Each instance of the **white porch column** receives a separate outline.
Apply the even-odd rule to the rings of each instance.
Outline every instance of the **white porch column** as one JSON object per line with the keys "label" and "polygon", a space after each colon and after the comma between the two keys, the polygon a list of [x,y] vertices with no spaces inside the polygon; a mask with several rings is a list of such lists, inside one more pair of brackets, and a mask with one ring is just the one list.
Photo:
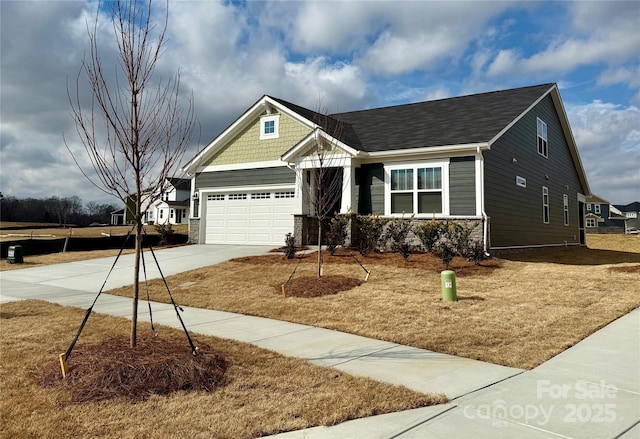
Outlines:
{"label": "white porch column", "polygon": [[343,166],[342,195],[340,213],[345,215],[350,209],[357,210],[357,206],[352,206],[355,199],[355,179],[353,163],[351,159],[349,159],[347,164]]}
{"label": "white porch column", "polygon": [[303,214],[305,213],[303,209],[305,195],[304,191],[306,191],[305,179],[306,171],[301,167],[299,163],[296,163],[295,174],[296,172],[296,194],[294,208],[292,214],[297,215]]}

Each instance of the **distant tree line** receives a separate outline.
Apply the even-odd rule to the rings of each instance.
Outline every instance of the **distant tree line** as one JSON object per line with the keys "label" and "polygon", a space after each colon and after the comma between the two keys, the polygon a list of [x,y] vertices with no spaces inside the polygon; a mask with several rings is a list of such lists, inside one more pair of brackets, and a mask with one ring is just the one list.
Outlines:
{"label": "distant tree line", "polygon": [[112,204],[101,204],[94,202],[88,202],[84,207],[82,201],[78,196],[66,197],[59,197],[55,196],[43,199],[29,198],[20,199],[12,196],[5,196],[0,193],[0,221],[54,223],[64,226],[70,225],[81,226],[87,226],[95,223],[106,224],[110,223],[111,212],[119,208]]}

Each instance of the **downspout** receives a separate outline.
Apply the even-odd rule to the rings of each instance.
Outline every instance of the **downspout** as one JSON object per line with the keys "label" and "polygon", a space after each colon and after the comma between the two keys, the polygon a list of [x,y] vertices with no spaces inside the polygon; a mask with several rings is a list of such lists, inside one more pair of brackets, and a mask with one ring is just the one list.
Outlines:
{"label": "downspout", "polygon": [[488,243],[488,216],[485,210],[485,190],[484,186],[485,182],[484,177],[484,157],[480,149],[479,145],[476,150],[480,160],[480,178],[481,208],[481,213],[483,224],[483,247],[486,258],[490,256],[487,245]]}

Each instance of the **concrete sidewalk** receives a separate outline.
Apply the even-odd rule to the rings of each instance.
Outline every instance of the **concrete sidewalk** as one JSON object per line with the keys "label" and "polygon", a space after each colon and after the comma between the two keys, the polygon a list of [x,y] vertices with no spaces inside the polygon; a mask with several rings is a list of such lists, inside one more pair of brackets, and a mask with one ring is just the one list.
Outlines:
{"label": "concrete sidewalk", "polygon": [[411,439],[432,438],[485,439],[502,438],[615,438],[640,439],[640,309],[636,309],[538,367],[491,386],[453,400],[450,404],[355,420],[332,427],[320,427],[276,435],[278,439],[351,438],[394,438]]}
{"label": "concrete sidewalk", "polygon": [[[224,312],[184,307],[182,317],[189,331],[242,341],[320,365],[333,367],[348,373],[404,386],[420,392],[444,392],[452,403],[351,421],[332,427],[320,427],[277,435],[283,438],[359,438],[485,437],[489,438],[570,437],[640,437],[640,418],[639,349],[640,311],[636,310],[532,371],[519,370],[309,326]],[[86,309],[92,302],[115,258],[102,259],[4,272],[0,272],[0,302],[11,300],[38,299]],[[213,264],[235,257],[267,253],[268,247],[212,246],[188,246],[158,251],[157,255],[165,275]],[[130,298],[102,294],[93,311],[127,318],[131,310]],[[131,284],[132,255],[126,255],[110,277],[107,288]],[[152,303],[154,322],[173,327],[179,327],[175,309],[167,304]],[[141,300],[139,320],[148,320],[147,303]],[[157,277],[160,273],[148,269],[149,277]]]}

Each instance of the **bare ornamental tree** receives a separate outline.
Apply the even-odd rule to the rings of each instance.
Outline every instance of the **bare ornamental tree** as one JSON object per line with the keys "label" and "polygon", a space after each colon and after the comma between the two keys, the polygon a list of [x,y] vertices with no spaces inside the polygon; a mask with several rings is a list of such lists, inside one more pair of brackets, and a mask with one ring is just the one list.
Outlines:
{"label": "bare ornamental tree", "polygon": [[[118,198],[128,207],[127,199],[133,199],[132,215],[135,220],[135,251],[132,316],[130,339],[131,348],[136,346],[139,274],[143,227],[141,205],[154,201],[165,191],[167,178],[177,173],[183,156],[192,138],[195,121],[193,95],[189,93],[184,104],[181,99],[179,72],[165,81],[154,81],[154,73],[161,55],[168,23],[168,6],[158,26],[153,22],[152,2],[114,0],[98,6],[93,26],[87,25],[89,52],[83,61],[76,78],[74,90],[67,88],[76,129],[96,175],[92,178],[75,155],[74,160],[86,177],[101,190]],[[103,51],[98,41],[104,9],[108,9],[107,18],[110,22],[116,45],[112,52]],[[84,94],[90,94],[90,104],[84,106],[82,98]],[[88,91],[84,86],[83,78],[88,84]],[[115,60],[109,61],[109,55],[115,56]]]}
{"label": "bare ornamental tree", "polygon": [[338,146],[341,141],[344,131],[343,123],[323,113],[317,113],[315,123],[321,127],[316,129],[315,144],[306,157],[312,167],[310,172],[312,176],[308,185],[303,184],[302,196],[304,201],[312,210],[311,214],[315,216],[318,221],[318,251],[317,274],[318,278],[322,277],[323,256],[322,251],[323,224],[336,213],[340,210],[344,180],[343,169],[345,154]]}

